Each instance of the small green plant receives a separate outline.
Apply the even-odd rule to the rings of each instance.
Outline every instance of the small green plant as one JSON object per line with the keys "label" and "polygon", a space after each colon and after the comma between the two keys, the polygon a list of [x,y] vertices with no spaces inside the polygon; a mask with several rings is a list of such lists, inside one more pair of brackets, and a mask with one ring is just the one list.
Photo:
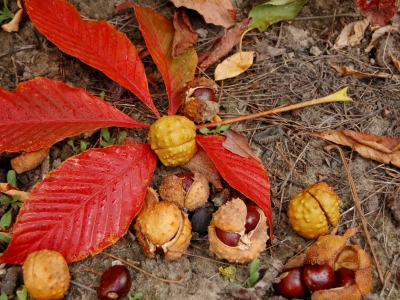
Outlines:
{"label": "small green plant", "polygon": [[[100,143],[102,147],[105,147],[110,146],[115,144],[115,139],[111,138],[108,128],[102,128],[101,131],[102,139]],[[124,140],[127,136],[127,132],[126,131],[122,131],[118,136],[117,141],[117,143],[119,143]]]}
{"label": "small green plant", "polygon": [[258,271],[258,270],[260,263],[259,259],[255,259],[250,263],[249,268],[249,279],[248,279],[246,284],[247,288],[251,288],[254,287],[258,280],[259,280],[260,274]]}
{"label": "small green plant", "polygon": [[17,290],[16,293],[19,300],[26,300],[28,298],[28,294],[27,290],[25,286],[22,286],[22,289]]}
{"label": "small green plant", "polygon": [[0,300],[8,300],[8,296],[6,294],[2,293],[0,296]]}
{"label": "small green plant", "polygon": [[13,170],[9,170],[7,173],[7,182],[13,186],[16,187],[17,185],[16,172]]}
{"label": "small green plant", "polygon": [[[0,229],[4,229],[3,230],[7,228],[11,225],[12,219],[12,213],[13,209],[12,207],[1,217],[0,222]],[[18,195],[14,195],[12,199],[11,199],[7,197],[0,199],[0,202],[7,205],[14,204],[15,204],[20,207],[22,206],[22,202],[18,201]]]}
{"label": "small green plant", "polygon": [[14,14],[13,13],[9,11],[8,6],[8,0],[5,0],[3,1],[4,5],[4,9],[2,10],[0,10],[0,23],[8,19],[12,19],[14,16]]}
{"label": "small green plant", "polygon": [[209,129],[204,127],[199,129],[200,133],[205,134],[218,134],[223,132],[229,129],[230,128],[230,124],[223,125],[219,124],[214,128],[216,129]]}
{"label": "small green plant", "polygon": [[90,143],[83,140],[80,140],[79,146],[77,147],[75,146],[75,142],[73,137],[70,137],[67,142],[72,148],[75,155],[76,155],[82,152],[87,150],[87,146],[88,147]]}
{"label": "small green plant", "polygon": [[140,299],[143,295],[144,294],[140,292],[136,293],[132,296],[130,292],[129,292],[127,296],[129,300],[135,300]]}

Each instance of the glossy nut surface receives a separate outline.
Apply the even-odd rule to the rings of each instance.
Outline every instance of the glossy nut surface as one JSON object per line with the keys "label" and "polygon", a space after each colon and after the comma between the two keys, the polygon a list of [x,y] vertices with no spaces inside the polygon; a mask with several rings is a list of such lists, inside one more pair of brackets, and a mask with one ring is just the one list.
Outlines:
{"label": "glossy nut surface", "polygon": [[215,92],[214,90],[210,88],[201,87],[194,90],[191,96],[204,101],[214,101],[215,103]]}
{"label": "glossy nut surface", "polygon": [[260,214],[258,210],[255,206],[247,206],[247,210],[246,221],[245,226],[246,232],[253,230],[257,225],[260,219]]}
{"label": "glossy nut surface", "polygon": [[309,291],[312,292],[325,289],[329,289],[333,286],[334,276],[334,271],[332,267],[328,265],[305,265],[303,268],[303,280],[304,284]]}
{"label": "glossy nut surface", "polygon": [[126,296],[130,289],[132,284],[131,277],[129,271],[125,266],[121,265],[116,265],[109,268],[102,274],[99,287],[97,291],[97,295],[99,300],[122,299]]}
{"label": "glossy nut surface", "polygon": [[299,267],[288,270],[280,275],[280,282],[274,284],[274,288],[276,292],[285,297],[290,298],[297,298],[305,296],[307,292],[302,280],[302,275],[303,269],[300,267]]}
{"label": "glossy nut surface", "polygon": [[335,271],[334,279],[333,288],[342,287],[347,287],[354,284],[355,282],[355,273],[348,269],[342,268]]}
{"label": "glossy nut surface", "polygon": [[223,243],[228,246],[233,247],[237,246],[239,242],[241,236],[238,233],[225,231],[218,228],[215,228],[215,232],[219,240]]}

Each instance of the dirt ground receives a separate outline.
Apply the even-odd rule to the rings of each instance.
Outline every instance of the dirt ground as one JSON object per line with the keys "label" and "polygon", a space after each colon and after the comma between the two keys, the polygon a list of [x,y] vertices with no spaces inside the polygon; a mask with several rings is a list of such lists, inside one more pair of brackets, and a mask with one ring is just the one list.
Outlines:
{"label": "dirt ground", "polygon": [[[393,79],[357,79],[351,76],[344,77],[331,68],[330,64],[353,67],[360,71],[372,73],[380,71],[398,74],[394,67],[379,57],[383,51],[363,52],[372,36],[369,30],[360,45],[336,51],[330,50],[344,23],[360,20],[354,2],[350,0],[340,1],[310,0],[301,11],[297,20],[290,23],[284,22],[272,26],[263,33],[251,32],[245,36],[244,49],[260,52],[268,45],[285,49],[285,55],[272,58],[259,57],[256,63],[246,72],[236,78],[225,80],[221,90],[221,118],[229,118],[325,96],[344,87],[349,87],[349,95],[354,101],[350,103],[321,105],[233,125],[233,129],[247,135],[253,150],[261,159],[270,176],[275,236],[272,243],[260,257],[262,269],[267,270],[272,261],[277,259],[284,263],[312,243],[295,234],[288,223],[286,214],[289,201],[300,190],[310,184],[322,180],[333,186],[342,200],[339,233],[343,233],[347,228],[361,225],[350,189],[348,177],[338,152],[328,152],[323,148],[330,143],[307,134],[312,131],[348,129],[392,137],[400,137],[400,81]],[[60,80],[70,85],[83,88],[95,95],[106,90],[106,100],[134,118],[147,123],[153,122],[154,118],[148,109],[98,71],[61,52],[41,35],[29,20],[25,20],[17,33],[0,32],[0,87],[13,91],[18,83],[39,76]],[[399,209],[400,169],[363,158],[349,148],[343,147],[360,198],[380,267],[384,275],[389,274],[384,288],[380,282],[376,266],[373,271],[373,289],[364,299],[400,299],[398,257],[400,250]],[[132,234],[128,234],[106,250],[160,277],[176,280],[182,275],[185,279],[180,285],[160,282],[132,269],[133,284],[132,293],[143,292],[143,299],[232,299],[224,290],[231,283],[224,280],[217,268],[229,266],[226,261],[216,259],[208,250],[207,236],[195,235],[185,255],[172,263],[159,256],[151,260],[145,256]],[[128,35],[136,45],[144,44],[131,10],[126,10],[115,17],[112,12],[119,0],[71,0],[85,19],[107,19]],[[95,291],[99,283],[99,277],[87,268],[102,272],[111,265],[112,259],[102,254],[70,264],[70,269],[73,282],[65,299],[96,299]],[[41,178],[43,173],[58,166],[61,162],[73,154],[71,147],[64,141],[53,146],[47,164],[18,176],[19,187],[29,191]],[[195,12],[189,14],[194,28],[201,33],[196,48],[199,53],[210,45],[216,36],[223,35],[224,29],[206,24]],[[169,1],[135,1],[135,4],[152,7],[170,19],[175,9]],[[167,99],[163,83],[150,86],[156,106],[161,113],[166,113]],[[237,9],[239,19],[246,17],[251,7],[264,1],[233,1]],[[151,185],[155,189],[165,174],[178,172],[178,168],[165,168],[159,164]],[[248,279],[248,265],[237,265],[238,272],[235,283],[242,284]],[[364,233],[359,233],[352,241],[371,253]],[[147,130],[129,130],[129,136],[145,140]],[[0,169],[9,170],[8,157],[3,154],[0,158]],[[80,136],[94,146],[100,135],[97,131],[90,137]],[[150,58],[143,59],[148,73],[156,71]],[[205,72],[213,79],[213,66]],[[274,297],[271,289],[264,298]],[[397,203],[397,211],[392,206]],[[6,270],[11,266],[1,266]]]}

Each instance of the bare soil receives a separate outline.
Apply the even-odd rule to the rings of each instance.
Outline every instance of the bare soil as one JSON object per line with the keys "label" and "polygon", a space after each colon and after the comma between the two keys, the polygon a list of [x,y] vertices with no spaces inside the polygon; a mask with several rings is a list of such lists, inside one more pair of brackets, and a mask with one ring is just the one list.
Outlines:
{"label": "bare soil", "polygon": [[[330,65],[351,66],[358,70],[372,73],[378,71],[399,74],[391,64],[379,64],[379,52],[365,53],[371,34],[368,30],[360,45],[337,51],[329,51],[344,24],[360,19],[353,0],[338,1],[310,0],[301,11],[298,19],[290,23],[283,22],[270,27],[264,33],[250,32],[245,36],[244,49],[258,52],[259,60],[245,73],[235,78],[226,80],[221,88],[221,115],[223,119],[248,114],[324,96],[347,86],[354,102],[343,104],[327,104],[276,115],[234,125],[234,129],[247,135],[254,152],[260,157],[270,176],[275,236],[272,242],[260,257],[262,269],[267,270],[274,259],[284,263],[312,243],[302,238],[291,229],[286,214],[289,201],[300,190],[310,184],[322,180],[333,186],[342,200],[339,233],[343,233],[347,228],[361,225],[348,182],[348,176],[338,153],[324,151],[329,142],[306,134],[312,131],[351,129],[385,136],[400,137],[400,104],[399,100],[400,82],[393,79],[357,79],[353,77],[344,77],[332,69]],[[72,86],[80,87],[95,95],[106,90],[106,100],[134,118],[147,123],[153,122],[154,118],[149,110],[132,96],[98,71],[61,52],[41,35],[29,20],[24,20],[17,34],[0,31],[0,87],[13,91],[18,83],[39,76],[60,80]],[[400,299],[398,257],[400,252],[399,209],[400,169],[366,159],[343,147],[361,200],[380,268],[388,276],[383,288],[375,266],[373,273],[373,289],[364,299]],[[133,234],[128,234],[106,250],[160,277],[176,280],[183,276],[185,280],[180,284],[163,283],[131,269],[133,280],[132,293],[143,292],[143,299],[231,299],[225,288],[231,283],[224,280],[217,268],[230,265],[225,261],[216,259],[208,250],[207,236],[195,234],[186,255],[175,261],[166,261],[161,255],[153,259],[145,257]],[[136,45],[144,45],[132,11],[127,10],[115,16],[113,11],[119,0],[71,0],[85,19],[104,19],[114,24],[129,36]],[[70,264],[70,269],[73,282],[65,299],[96,299],[95,291],[99,283],[99,276],[87,270],[103,271],[111,265],[112,259],[102,254]],[[56,167],[73,153],[70,146],[64,141],[53,146],[48,162],[37,169],[17,176],[20,189],[30,190],[49,169]],[[196,13],[191,12],[192,25],[201,33],[197,47],[198,53],[208,47],[216,37],[224,33],[222,28],[206,24]],[[156,105],[162,114],[167,112],[167,98],[164,87],[162,83],[150,85]],[[140,1],[136,4],[154,8],[170,19],[175,9],[168,1]],[[251,7],[264,1],[234,1],[240,19],[246,17]],[[273,58],[266,58],[261,55],[266,45],[285,48],[286,54]],[[159,164],[151,186],[156,189],[162,177],[171,172],[177,172],[178,168],[165,168]],[[237,265],[238,273],[234,283],[242,284],[248,279],[248,265]],[[364,233],[359,233],[352,241],[371,253]],[[145,142],[147,132],[143,130],[129,130],[129,135]],[[89,136],[76,137],[90,141],[92,147],[98,143],[99,131]],[[157,70],[149,57],[145,57],[144,64],[149,74]],[[8,157],[3,154],[0,158],[0,169],[9,170]],[[263,299],[275,296],[271,288]],[[205,73],[213,79],[213,66]],[[388,208],[397,202],[397,210]],[[0,277],[4,288],[4,271]],[[1,267],[9,271],[10,265]],[[118,130],[111,130],[115,137]]]}

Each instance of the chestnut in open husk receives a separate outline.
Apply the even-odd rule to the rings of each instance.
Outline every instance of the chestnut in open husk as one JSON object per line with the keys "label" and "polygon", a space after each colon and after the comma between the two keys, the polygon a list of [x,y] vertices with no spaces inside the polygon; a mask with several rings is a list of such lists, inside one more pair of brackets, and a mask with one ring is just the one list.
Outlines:
{"label": "chestnut in open husk", "polygon": [[146,256],[153,258],[159,253],[164,254],[166,259],[173,260],[181,257],[183,253],[189,245],[191,237],[191,224],[188,218],[187,214],[183,213],[177,206],[170,202],[158,202],[158,198],[154,190],[149,189],[148,195],[146,195],[145,203],[138,215],[134,226],[137,238]]}
{"label": "chestnut in open husk", "polygon": [[180,208],[185,208],[190,211],[194,210],[206,204],[209,196],[209,182],[203,175],[197,172],[189,173],[168,174],[163,180],[159,188],[160,196],[162,200],[172,202]]}
{"label": "chestnut in open husk", "polygon": [[302,282],[307,291],[311,291],[311,300],[321,300],[344,299],[359,300],[370,291],[372,284],[372,266],[368,254],[362,249],[356,245],[346,246],[347,239],[355,233],[355,230],[349,229],[343,236],[331,235],[321,236],[316,243],[306,249],[304,253],[292,260],[286,263],[285,270],[281,275],[281,281],[274,285],[276,291],[282,295],[288,297],[302,297],[299,295],[292,296],[284,293],[289,290],[291,285],[299,283],[297,277],[294,284],[289,280],[282,279],[282,274],[296,268],[302,269]]}
{"label": "chestnut in open husk", "polygon": [[266,218],[262,210],[255,206],[247,207],[243,201],[238,198],[234,198],[223,205],[214,213],[209,227],[208,232],[210,243],[210,250],[217,255],[218,258],[222,258],[232,262],[244,263],[249,262],[258,257],[262,251],[266,249],[266,243],[269,238],[267,231]]}

